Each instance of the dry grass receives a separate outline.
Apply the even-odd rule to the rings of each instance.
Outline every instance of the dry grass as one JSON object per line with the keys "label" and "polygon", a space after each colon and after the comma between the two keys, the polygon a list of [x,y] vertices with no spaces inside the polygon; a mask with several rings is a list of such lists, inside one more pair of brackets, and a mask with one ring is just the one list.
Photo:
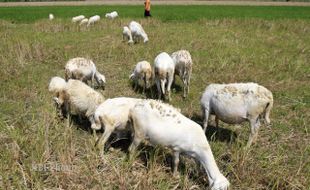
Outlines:
{"label": "dry grass", "polygon": [[[210,127],[207,133],[215,158],[221,170],[229,179],[233,189],[306,189],[310,187],[310,166],[309,162],[310,150],[309,121],[310,85],[310,23],[306,20],[285,20],[235,19],[201,20],[184,23],[164,23],[155,19],[139,20],[149,34],[150,41],[147,45],[141,44],[130,46],[121,41],[121,29],[131,20],[123,19],[112,21],[102,21],[94,27],[89,29],[76,27],[69,22],[57,19],[51,23],[46,20],[38,21],[32,24],[11,24],[4,21],[0,21],[0,73],[1,77],[0,106],[0,166],[0,185],[4,189],[23,189],[28,188],[37,189],[50,188],[73,189],[203,189],[208,186],[206,176],[198,171],[193,161],[185,157],[181,160],[181,179],[173,179],[170,169],[171,156],[168,151],[162,148],[145,147],[135,159],[128,160],[127,153],[118,146],[106,153],[104,158],[100,159],[90,132],[77,123],[70,127],[66,120],[62,121],[57,118],[47,87],[50,78],[57,75],[64,76],[64,64],[68,59],[79,56],[90,57],[97,65],[99,70],[105,74],[107,79],[106,89],[103,93],[107,97],[127,96],[140,98],[144,96],[134,92],[128,80],[128,76],[137,62],[145,59],[151,62],[160,51],[170,52],[181,49],[188,49],[192,54],[194,64],[189,99],[182,100],[181,82],[178,78],[172,94],[172,104],[181,108],[183,113],[197,122],[201,122],[199,99],[206,85],[215,82],[221,83],[254,81],[264,85],[274,93],[275,105],[271,115],[272,127],[261,126],[258,142],[247,152],[242,151],[249,133],[248,124],[244,123],[240,129],[220,122],[221,129]],[[118,143],[126,148],[128,141]],[[47,165],[50,168],[39,168]]]}

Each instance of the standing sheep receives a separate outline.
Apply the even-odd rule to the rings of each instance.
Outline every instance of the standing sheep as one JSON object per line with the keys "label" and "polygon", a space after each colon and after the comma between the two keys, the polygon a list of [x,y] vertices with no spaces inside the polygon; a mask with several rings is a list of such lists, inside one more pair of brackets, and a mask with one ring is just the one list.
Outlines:
{"label": "standing sheep", "polygon": [[95,79],[98,85],[104,90],[105,84],[106,83],[105,76],[98,72],[95,65],[92,60],[84,58],[78,57],[76,58],[71,59],[66,63],[65,70],[65,78],[66,80],[71,79],[75,79],[80,80],[86,83],[87,85],[87,81],[91,80],[91,86],[94,87],[93,83],[94,79]]}
{"label": "standing sheep", "polygon": [[[162,52],[155,58],[154,62],[154,66],[155,82],[157,87],[158,93],[158,98],[161,99],[161,96],[163,93],[164,97],[165,99],[167,94],[168,96],[168,101],[172,100],[171,99],[170,91],[174,76],[174,69],[175,71],[174,63],[172,59],[166,52]],[[166,87],[166,83],[167,85],[167,90]]]}
{"label": "standing sheep", "polygon": [[134,152],[138,146],[143,141],[147,141],[154,145],[159,145],[171,148],[174,153],[173,164],[174,162],[173,174],[177,176],[177,170],[179,162],[179,157],[180,153],[184,153],[198,160],[202,165],[207,175],[212,190],[227,190],[229,186],[229,182],[219,170],[206,137],[200,125],[187,118],[174,108],[173,107],[155,100],[141,100],[129,111],[129,118],[132,122],[134,134],[134,138],[132,143],[129,148],[130,153]]}
{"label": "standing sheep", "polygon": [[95,15],[95,16],[90,17],[88,21],[87,27],[88,27],[93,24],[99,21],[100,20],[100,16],[99,15]]}
{"label": "standing sheep", "polygon": [[123,33],[122,31],[123,36],[123,40],[127,40],[129,44],[132,44],[133,42],[132,35],[130,29],[126,26],[123,27]]}
{"label": "standing sheep", "polygon": [[192,71],[192,61],[190,53],[186,50],[181,50],[174,52],[171,56],[175,65],[175,75],[181,76],[180,77],[183,83],[183,96],[184,98],[188,96],[189,90],[190,79]]}
{"label": "standing sheep", "polygon": [[[58,106],[58,108],[64,107],[67,113],[73,115],[77,115],[81,117],[87,117],[91,124],[91,127],[95,125],[94,116],[95,111],[100,104],[104,102],[104,98],[101,94],[82,82],[78,80],[74,80],[70,79],[66,84],[64,89],[63,89],[58,92],[58,96],[53,98],[55,102]],[[96,136],[96,132],[94,131],[97,130],[93,128],[94,136]]]}
{"label": "standing sheep", "polygon": [[270,112],[273,106],[273,96],[271,92],[266,88],[255,83],[232,83],[230,84],[212,84],[207,87],[204,92],[202,96],[200,101],[202,110],[204,117],[204,130],[206,130],[208,123],[208,119],[210,114],[214,114],[216,121],[216,126],[218,126],[218,121],[220,120],[226,123],[233,124],[238,124],[244,121],[249,121],[251,126],[251,131],[247,145],[248,149],[252,143],[252,142],[256,140],[260,124],[259,119],[263,114],[267,124],[270,124],[270,117],[269,119]]}
{"label": "standing sheep", "polygon": [[112,133],[113,132],[127,129],[128,125],[128,121],[129,110],[140,100],[134,98],[118,97],[120,98],[115,98],[106,100],[106,101],[99,105],[95,112],[94,117],[95,122],[92,126],[93,131],[94,130],[98,130],[102,128],[104,128],[104,132],[98,141],[98,146],[100,149],[100,153],[101,157],[103,155],[104,147],[105,144]]}
{"label": "standing sheep", "polygon": [[116,11],[112,11],[114,12],[108,13],[106,14],[105,17],[110,19],[114,19],[114,18],[118,17],[118,13]]}
{"label": "standing sheep", "polygon": [[86,18],[85,18],[81,20],[79,25],[81,26],[88,23],[88,19]]}
{"label": "standing sheep", "polygon": [[135,91],[138,86],[139,79],[144,81],[143,92],[144,93],[145,93],[145,89],[150,87],[150,85],[152,77],[152,69],[150,63],[146,61],[140,61],[142,62],[138,62],[133,72],[130,76],[129,78],[134,81],[135,86],[134,84]]}
{"label": "standing sheep", "polygon": [[143,28],[140,24],[134,21],[131,21],[129,25],[129,28],[131,32],[132,36],[134,42],[136,43],[142,38],[144,43],[147,43],[149,41],[148,37]]}
{"label": "standing sheep", "polygon": [[53,20],[54,19],[54,15],[53,14],[49,14],[49,20]]}

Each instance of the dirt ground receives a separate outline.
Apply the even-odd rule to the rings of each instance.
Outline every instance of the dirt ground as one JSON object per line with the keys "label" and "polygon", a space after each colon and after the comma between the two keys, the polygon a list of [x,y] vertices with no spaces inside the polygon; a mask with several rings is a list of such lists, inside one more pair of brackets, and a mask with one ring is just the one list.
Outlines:
{"label": "dirt ground", "polygon": [[[162,4],[167,5],[171,4],[174,5],[237,5],[260,6],[310,6],[310,2],[273,2],[251,1],[243,1],[238,0],[224,1],[226,0],[220,1],[215,1],[193,0],[153,0],[150,2],[154,5]],[[128,4],[133,5],[139,5],[143,4],[144,0],[89,0],[85,1],[60,1],[54,2],[56,1],[50,2],[6,2],[0,3],[0,6],[4,7],[9,6],[53,6],[58,5],[65,6],[74,5],[78,6],[87,5],[120,5],[124,4],[124,5]]]}

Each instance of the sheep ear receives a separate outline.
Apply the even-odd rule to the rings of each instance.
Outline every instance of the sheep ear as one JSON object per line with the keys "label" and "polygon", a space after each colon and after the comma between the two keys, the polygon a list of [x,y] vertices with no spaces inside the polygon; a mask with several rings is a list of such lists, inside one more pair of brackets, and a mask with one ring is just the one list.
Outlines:
{"label": "sheep ear", "polygon": [[133,79],[134,75],[133,72],[129,77],[129,79]]}
{"label": "sheep ear", "polygon": [[59,98],[55,97],[53,97],[53,100],[57,106],[60,106],[60,103]]}

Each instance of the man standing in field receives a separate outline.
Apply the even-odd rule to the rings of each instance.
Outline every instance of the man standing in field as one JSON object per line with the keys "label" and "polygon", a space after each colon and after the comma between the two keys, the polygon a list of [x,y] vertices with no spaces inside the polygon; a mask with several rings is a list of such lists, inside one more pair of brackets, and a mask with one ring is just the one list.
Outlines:
{"label": "man standing in field", "polygon": [[144,15],[146,17],[150,17],[151,16],[150,11],[151,3],[150,5],[150,0],[145,0],[145,4],[144,2],[145,6],[145,10]]}

